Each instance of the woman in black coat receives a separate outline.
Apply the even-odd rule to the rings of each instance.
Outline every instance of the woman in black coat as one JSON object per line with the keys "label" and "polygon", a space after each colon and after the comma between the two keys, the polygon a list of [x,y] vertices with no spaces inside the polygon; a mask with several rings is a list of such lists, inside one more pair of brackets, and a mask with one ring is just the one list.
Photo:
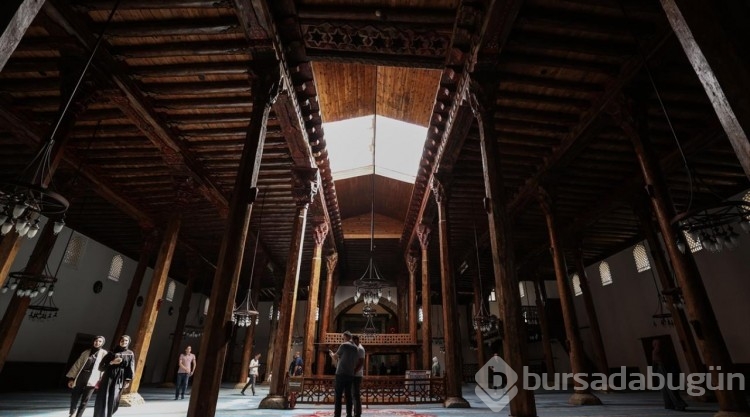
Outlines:
{"label": "woman in black coat", "polygon": [[129,386],[134,375],[135,367],[135,362],[134,353],[128,348],[131,341],[130,336],[124,335],[119,339],[119,346],[105,356],[101,363],[100,370],[104,371],[99,387],[95,404],[94,413],[94,417],[111,417],[117,410],[120,401],[121,391]]}

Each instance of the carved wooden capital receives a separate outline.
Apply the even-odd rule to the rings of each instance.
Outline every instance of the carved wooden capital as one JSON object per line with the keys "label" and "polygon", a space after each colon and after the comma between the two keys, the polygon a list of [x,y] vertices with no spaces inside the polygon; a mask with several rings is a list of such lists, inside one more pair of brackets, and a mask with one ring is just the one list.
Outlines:
{"label": "carved wooden capital", "polygon": [[418,262],[418,258],[412,255],[408,255],[407,258],[407,265],[410,276],[414,276],[415,273],[417,268]]}
{"label": "carved wooden capital", "polygon": [[314,241],[316,246],[321,246],[324,242],[327,236],[329,231],[329,227],[327,223],[323,222],[316,225],[313,230],[313,235]]}
{"label": "carved wooden capital", "polygon": [[437,204],[439,205],[447,202],[447,178],[444,177],[435,173],[432,178],[430,185],[432,192]]}
{"label": "carved wooden capital", "polygon": [[303,207],[312,203],[319,190],[320,180],[318,169],[309,167],[293,167],[291,171],[292,177],[292,191],[297,207]]}
{"label": "carved wooden capital", "polygon": [[421,247],[424,251],[428,248],[431,229],[430,227],[424,224],[417,225],[416,233]]}
{"label": "carved wooden capital", "polygon": [[332,277],[334,271],[337,265],[338,259],[338,254],[334,252],[326,256],[326,264],[328,276],[329,278]]}

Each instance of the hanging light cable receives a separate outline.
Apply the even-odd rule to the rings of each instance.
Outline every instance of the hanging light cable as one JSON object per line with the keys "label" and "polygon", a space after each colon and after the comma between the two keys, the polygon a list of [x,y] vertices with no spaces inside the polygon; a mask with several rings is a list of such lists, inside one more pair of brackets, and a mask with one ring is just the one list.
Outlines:
{"label": "hanging light cable", "polygon": [[[245,298],[239,305],[239,306],[233,309],[232,320],[238,327],[247,327],[253,324],[258,324],[259,320],[259,314],[252,301],[251,292],[254,276],[256,261],[262,226],[262,222],[265,200],[265,195],[266,191],[264,191],[260,209],[258,231],[256,235],[256,238],[250,276],[247,293]],[[255,189],[255,193],[257,196],[257,189]]]}

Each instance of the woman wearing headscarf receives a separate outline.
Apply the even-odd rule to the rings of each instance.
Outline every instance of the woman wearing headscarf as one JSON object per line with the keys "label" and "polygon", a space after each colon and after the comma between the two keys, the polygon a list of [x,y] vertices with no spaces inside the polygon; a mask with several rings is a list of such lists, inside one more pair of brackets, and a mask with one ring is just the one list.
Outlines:
{"label": "woman wearing headscarf", "polygon": [[119,346],[112,351],[108,353],[102,361],[101,369],[104,373],[102,377],[97,395],[94,412],[94,417],[111,417],[117,410],[119,403],[122,390],[128,387],[134,375],[135,367],[135,362],[134,353],[128,348],[131,341],[130,336],[124,335],[119,340]]}
{"label": "woman wearing headscarf", "polygon": [[106,339],[102,336],[96,336],[93,340],[91,349],[84,350],[66,375],[68,379],[68,387],[72,389],[70,412],[70,417],[81,417],[103,373],[99,370],[101,362],[106,355],[107,351],[102,348]]}

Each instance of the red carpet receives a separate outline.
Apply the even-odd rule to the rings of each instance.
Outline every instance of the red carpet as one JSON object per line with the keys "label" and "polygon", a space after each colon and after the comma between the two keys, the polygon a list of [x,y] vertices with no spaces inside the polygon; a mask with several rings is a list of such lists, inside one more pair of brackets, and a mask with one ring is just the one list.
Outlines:
{"label": "red carpet", "polygon": [[[425,417],[434,417],[434,415],[426,414],[422,414],[411,411],[387,409],[378,409],[374,410],[363,410],[362,417],[377,416],[386,416]],[[311,414],[306,414],[296,416],[298,417],[328,417],[333,416],[333,410],[326,410],[324,411],[318,411]],[[342,415],[346,414],[342,410]]]}

